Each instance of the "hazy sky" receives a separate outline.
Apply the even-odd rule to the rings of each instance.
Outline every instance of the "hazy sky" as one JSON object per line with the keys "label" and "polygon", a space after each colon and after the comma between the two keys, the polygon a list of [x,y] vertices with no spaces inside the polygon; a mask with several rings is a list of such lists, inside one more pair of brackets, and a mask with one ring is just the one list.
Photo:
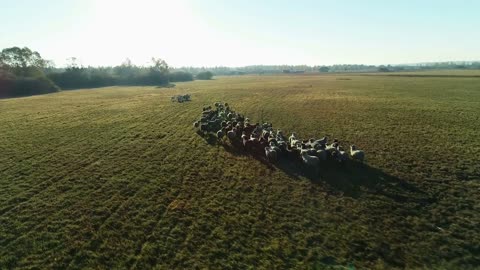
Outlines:
{"label": "hazy sky", "polygon": [[388,1],[382,0],[342,1],[242,0],[233,1],[225,0],[131,0],[0,0],[0,48],[15,46],[27,46],[40,52],[44,58],[53,60],[59,66],[65,65],[65,58],[76,56],[84,65],[118,65],[128,56],[135,64],[146,64],[152,56],[163,58],[172,66],[240,66],[258,64],[297,64],[320,65],[356,63],[371,64],[403,63],[458,60],[480,60],[480,1],[456,0],[447,1],[433,0],[416,0]]}

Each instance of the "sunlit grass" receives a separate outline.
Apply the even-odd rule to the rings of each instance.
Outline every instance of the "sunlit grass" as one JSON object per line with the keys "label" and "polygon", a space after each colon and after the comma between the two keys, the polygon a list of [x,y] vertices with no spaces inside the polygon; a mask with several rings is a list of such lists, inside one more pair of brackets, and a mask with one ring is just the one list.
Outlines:
{"label": "sunlit grass", "polygon": [[[221,77],[214,80],[177,84],[176,88],[120,87],[63,92],[56,94],[0,101],[0,267],[77,268],[203,268],[238,269],[252,267],[265,269],[336,265],[374,268],[433,267],[464,268],[480,264],[479,201],[480,155],[479,119],[480,111],[480,78],[423,78],[342,75],[314,76],[265,76]],[[303,138],[328,136],[337,138],[346,146],[353,142],[367,152],[367,168],[352,164],[344,168],[326,169],[319,179],[308,179],[294,166],[271,168],[251,157],[207,142],[195,133],[191,123],[199,116],[202,106],[223,100],[255,121],[268,121],[287,132],[295,131]],[[172,104],[170,96],[185,93],[192,94],[192,102]]]}

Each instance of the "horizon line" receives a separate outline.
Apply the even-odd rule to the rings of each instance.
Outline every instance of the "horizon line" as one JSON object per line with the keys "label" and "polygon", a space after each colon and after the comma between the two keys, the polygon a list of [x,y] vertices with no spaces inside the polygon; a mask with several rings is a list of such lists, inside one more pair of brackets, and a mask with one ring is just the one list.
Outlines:
{"label": "horizon line", "polygon": [[[177,66],[169,65],[169,68],[177,69],[186,68],[229,68],[233,69],[237,68],[258,67],[276,66],[295,67],[303,66],[312,68],[317,67],[345,66],[372,66],[376,67],[385,66],[418,66],[423,65],[446,64],[448,63],[453,64],[471,64],[480,63],[480,60],[446,60],[444,61],[438,61],[416,62],[407,63],[387,64],[370,64],[354,63],[332,64],[317,64],[313,65],[305,64],[254,64],[239,66],[218,65],[210,66]],[[120,66],[121,64],[116,65],[89,65],[81,66],[88,68],[104,68]],[[134,64],[134,66],[141,67],[145,67],[145,65],[138,65]],[[53,67],[56,68],[66,68],[66,66]]]}

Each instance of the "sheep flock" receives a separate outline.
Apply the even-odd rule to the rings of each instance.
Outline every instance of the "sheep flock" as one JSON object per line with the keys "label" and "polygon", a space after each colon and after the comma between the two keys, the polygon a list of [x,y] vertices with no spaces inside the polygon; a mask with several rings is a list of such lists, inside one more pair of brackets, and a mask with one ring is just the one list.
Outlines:
{"label": "sheep flock", "polygon": [[173,102],[177,102],[182,103],[182,102],[191,101],[191,96],[188,94],[184,94],[186,95],[176,95],[171,97],[171,101]]}
{"label": "sheep flock", "polygon": [[282,131],[278,129],[275,131],[271,123],[258,123],[252,124],[249,118],[232,110],[228,103],[216,102],[213,107],[211,106],[204,107],[200,119],[194,122],[194,127],[200,135],[204,136],[209,135],[214,135],[218,142],[223,143],[228,140],[231,145],[244,150],[254,155],[262,156],[271,163],[275,163],[280,159],[284,159],[300,161],[307,167],[318,173],[319,166],[323,163],[329,161],[344,164],[349,158],[363,163],[365,157],[365,153],[352,144],[348,152],[341,147],[337,138],[330,142],[326,136],[322,138],[318,139],[313,138],[305,140],[300,139],[295,132],[288,137],[284,135]]}

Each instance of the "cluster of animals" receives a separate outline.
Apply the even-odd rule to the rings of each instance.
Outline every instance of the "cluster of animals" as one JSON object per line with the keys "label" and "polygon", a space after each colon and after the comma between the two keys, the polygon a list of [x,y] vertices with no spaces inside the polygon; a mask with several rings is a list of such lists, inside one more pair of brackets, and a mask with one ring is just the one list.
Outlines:
{"label": "cluster of animals", "polygon": [[171,97],[171,101],[173,102],[177,102],[182,103],[182,102],[191,101],[191,96],[188,94],[184,94],[186,95],[176,95]]}
{"label": "cluster of animals", "polygon": [[224,141],[226,137],[233,146],[237,146],[253,154],[257,154],[264,155],[270,162],[274,163],[281,157],[299,161],[318,172],[319,165],[323,162],[328,160],[343,163],[349,159],[349,155],[352,159],[363,162],[365,158],[365,154],[363,150],[358,149],[355,145],[351,145],[348,154],[340,145],[336,138],[330,144],[327,137],[317,139],[301,140],[294,132],[287,138],[280,129],[274,130],[271,123],[258,123],[252,124],[249,118],[232,110],[227,103],[216,102],[213,107],[209,106],[203,108],[202,115],[200,119],[193,124],[197,132],[203,135],[212,134],[216,137],[218,141]]}

